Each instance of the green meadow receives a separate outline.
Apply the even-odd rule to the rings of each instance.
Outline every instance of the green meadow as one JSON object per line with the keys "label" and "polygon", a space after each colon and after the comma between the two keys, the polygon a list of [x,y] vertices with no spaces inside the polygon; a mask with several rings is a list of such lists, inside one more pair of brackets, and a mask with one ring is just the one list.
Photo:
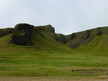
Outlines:
{"label": "green meadow", "polygon": [[[35,45],[29,46],[23,46],[12,44],[10,43],[11,35],[11,34],[5,36],[0,38],[0,76],[3,77],[59,77],[57,78],[69,77],[73,78],[78,77],[82,78],[83,77],[96,77],[107,76],[108,74],[108,55],[107,44],[104,42],[108,40],[108,36],[104,35],[100,36],[102,37],[97,37],[90,43],[84,47],[85,46],[80,46],[77,48],[70,48],[63,44],[58,42],[52,38],[44,32],[42,32],[40,33],[44,36],[40,36],[39,34],[35,34],[32,40],[34,44]],[[103,46],[104,44],[104,48]]]}

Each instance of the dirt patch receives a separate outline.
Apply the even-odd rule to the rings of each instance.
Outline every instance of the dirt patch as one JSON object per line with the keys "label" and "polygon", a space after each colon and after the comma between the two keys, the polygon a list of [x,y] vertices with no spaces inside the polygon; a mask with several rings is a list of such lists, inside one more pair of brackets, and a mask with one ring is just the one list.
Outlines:
{"label": "dirt patch", "polygon": [[25,78],[14,78],[10,77],[12,78],[8,77],[0,77],[0,81],[108,81],[108,79],[73,79],[69,78],[65,79],[44,79],[42,78],[43,79],[35,78],[27,78],[29,77]]}
{"label": "dirt patch", "polygon": [[91,75],[108,75],[108,69],[74,69],[73,68],[72,73],[80,74]]}

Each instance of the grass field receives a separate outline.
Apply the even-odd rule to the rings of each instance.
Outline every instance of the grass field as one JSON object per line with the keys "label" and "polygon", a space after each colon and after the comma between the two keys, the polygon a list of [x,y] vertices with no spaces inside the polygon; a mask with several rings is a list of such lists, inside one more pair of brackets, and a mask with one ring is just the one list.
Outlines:
{"label": "grass field", "polygon": [[[91,44],[85,49],[82,48],[84,47],[80,47],[77,49],[71,49],[62,44],[57,42],[52,38],[47,35],[43,32],[41,32],[44,37],[43,39],[40,35],[35,35],[32,41],[34,42],[34,45],[32,46],[22,46],[14,45],[9,43],[11,34],[4,37],[0,38],[0,76],[2,81],[6,81],[6,78],[2,78],[2,77],[35,77],[56,78],[64,78],[64,77],[69,78],[95,78],[95,77],[99,78],[103,78],[107,79],[108,73],[108,60],[107,49],[102,49],[99,47],[96,48],[98,49],[94,49],[90,50],[89,48],[91,48]],[[24,80],[16,80],[19,81],[24,81]],[[97,40],[97,39],[99,38],[94,39]],[[94,40],[93,44],[95,42]],[[26,79],[25,81],[28,81]],[[13,81],[14,81],[14,78],[13,79]],[[66,81],[65,79],[63,80]],[[42,80],[45,81],[47,80]],[[96,47],[95,45],[94,47]],[[7,80],[9,81],[9,79]],[[34,81],[33,79],[32,81]],[[51,81],[50,79],[49,81]],[[61,81],[63,81],[62,79]],[[79,79],[78,81],[80,81]],[[2,80],[3,79],[5,80]]]}

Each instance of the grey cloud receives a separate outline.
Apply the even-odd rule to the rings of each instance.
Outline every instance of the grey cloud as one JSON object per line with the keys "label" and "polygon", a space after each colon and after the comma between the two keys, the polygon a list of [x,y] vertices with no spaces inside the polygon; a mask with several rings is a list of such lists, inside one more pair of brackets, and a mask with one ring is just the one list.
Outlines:
{"label": "grey cloud", "polygon": [[42,25],[51,24],[56,28],[56,32],[65,33],[63,34],[68,34],[74,32],[76,32],[84,30],[89,29],[100,26],[104,26],[108,25],[108,5],[108,0],[0,0],[0,27],[14,27],[15,24],[23,22],[28,23],[35,25]]}

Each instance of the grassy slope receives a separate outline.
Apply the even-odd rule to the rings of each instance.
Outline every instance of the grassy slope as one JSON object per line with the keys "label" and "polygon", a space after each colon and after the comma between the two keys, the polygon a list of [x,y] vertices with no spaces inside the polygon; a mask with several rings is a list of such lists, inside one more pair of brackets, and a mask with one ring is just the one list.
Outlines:
{"label": "grassy slope", "polygon": [[[88,53],[88,56],[89,54],[91,55],[92,54],[92,55],[96,55],[96,56],[103,56],[105,57],[108,56],[108,51],[107,51],[108,50],[108,43],[107,40],[108,40],[108,35],[106,35],[105,34],[101,36],[97,36],[93,41],[88,44],[88,45],[85,46],[82,45],[77,48],[78,50],[82,50]],[[92,53],[90,54],[90,53]]]}
{"label": "grassy slope", "polygon": [[52,75],[56,75],[56,72],[58,72],[57,74],[59,73],[57,69],[56,71],[56,68],[63,65],[65,64],[61,64],[64,60],[62,59],[61,62],[57,63],[61,57],[62,58],[65,57],[66,52],[67,53],[71,55],[72,54],[76,52],[71,51],[70,48],[67,47],[57,42],[53,39],[46,35],[45,34],[44,32],[41,32],[44,37],[43,39],[40,35],[36,34],[33,40],[35,43],[35,45],[33,46],[21,46],[13,45],[9,43],[10,37],[10,35],[0,38],[0,52],[1,50],[0,55],[0,75],[3,76],[7,76],[5,75],[10,76],[43,76]]}
{"label": "grassy slope", "polygon": [[[108,65],[107,61],[108,61],[106,56],[107,52],[107,50],[105,56],[97,56],[97,54],[91,54],[91,53],[95,53],[93,52],[92,51],[88,52],[88,48],[83,51],[81,51],[83,47],[77,50],[81,50],[77,52],[74,50],[72,50],[69,48],[60,43],[57,42],[46,34],[47,33],[42,32],[40,33],[44,36],[42,37],[38,34],[35,35],[32,41],[36,44],[33,46],[20,46],[14,45],[9,43],[10,37],[12,35],[8,35],[4,37],[0,38],[0,76],[28,76],[45,77],[67,77],[84,76],[88,76],[103,75],[108,73],[108,70],[106,69],[105,72],[104,72],[100,70],[95,71],[92,75],[88,73],[95,70],[92,68],[102,68],[102,69],[107,68]],[[96,38],[93,43],[93,45],[97,42],[99,38]],[[92,45],[90,44],[87,46],[89,47]],[[95,52],[96,53],[98,52],[96,52],[98,50],[95,50]],[[76,70],[76,69],[80,69],[81,70]],[[87,71],[85,70],[82,69],[87,69]],[[105,40],[107,40],[106,38]],[[99,49],[99,46],[98,47]]]}

